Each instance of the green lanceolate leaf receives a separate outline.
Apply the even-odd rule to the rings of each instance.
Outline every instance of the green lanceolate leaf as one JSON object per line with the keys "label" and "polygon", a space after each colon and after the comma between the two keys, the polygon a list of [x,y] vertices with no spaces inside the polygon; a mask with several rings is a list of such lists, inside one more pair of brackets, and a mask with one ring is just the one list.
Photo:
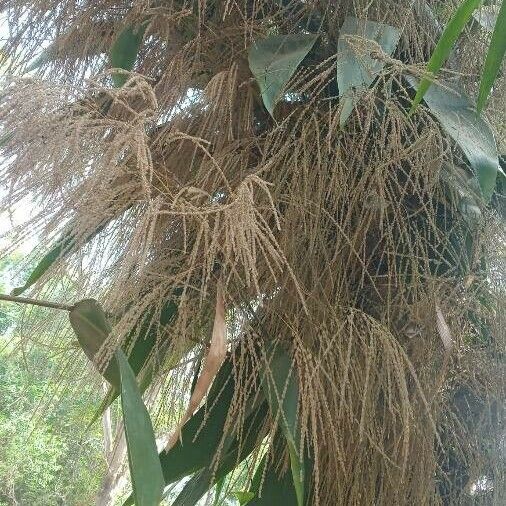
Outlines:
{"label": "green lanceolate leaf", "polygon": [[[425,94],[424,99],[433,115],[437,118],[443,128],[456,142],[467,158],[479,183],[485,202],[489,202],[495,187],[496,178],[499,170],[499,162],[496,144],[493,134],[488,124],[477,114],[468,98],[457,90],[434,84]],[[417,79],[408,76],[408,80],[414,88],[417,84]]]}
{"label": "green lanceolate leaf", "polygon": [[195,413],[182,428],[180,437],[176,445],[167,452],[161,452],[160,457],[166,485],[169,484],[188,475],[209,464],[217,447],[223,435],[223,430],[234,392],[235,384],[231,360],[227,359],[220,369],[209,392],[206,404]]}
{"label": "green lanceolate leaf", "polygon": [[262,386],[272,413],[276,419],[287,442],[289,451],[293,482],[296,493],[298,506],[302,506],[304,497],[304,474],[303,453],[300,447],[300,427],[297,415],[299,391],[298,378],[291,358],[279,344],[270,348],[267,352],[267,363],[262,374]]}
{"label": "green lanceolate leaf", "polygon": [[252,492],[246,491],[236,491],[234,494],[239,502],[239,506],[244,506],[249,503],[255,496]]}
{"label": "green lanceolate leaf", "polygon": [[73,233],[64,233],[56,242],[49,252],[42,258],[35,268],[30,274],[24,285],[16,288],[12,290],[12,295],[16,296],[21,294],[38,281],[57,260],[65,255],[72,247],[75,243],[75,239]]}
{"label": "green lanceolate leaf", "polygon": [[0,136],[0,148],[2,148],[9,143],[12,138],[13,138],[13,134],[12,132],[8,132],[1,135]]}
{"label": "green lanceolate leaf", "polygon": [[[121,392],[122,405],[131,476],[134,492],[135,503],[139,506],[156,506],[160,503],[164,485],[163,477],[150,418],[142,401],[141,395],[133,372],[122,350],[117,350],[104,373],[104,377]],[[88,357],[92,361],[112,329],[104,312],[97,301],[90,298],[77,303],[70,312],[70,321],[83,350]]]}
{"label": "green lanceolate leaf", "polygon": [[[190,342],[184,350],[176,354],[172,354],[166,359],[166,355],[169,349],[169,342],[157,349],[155,353],[150,353],[146,361],[146,366],[139,371],[141,372],[137,375],[139,379],[139,389],[143,394],[150,385],[153,379],[162,366],[167,372],[176,367],[184,356],[195,347],[195,343]],[[117,390],[111,386],[89,424],[90,427],[117,398],[119,394]],[[132,356],[136,351],[135,346],[132,352]],[[142,339],[141,335],[138,339]]]}
{"label": "green lanceolate leaf", "polygon": [[216,485],[215,496],[213,506],[219,506],[222,492],[225,484],[225,481],[224,476],[217,481]]}
{"label": "green lanceolate leaf", "polygon": [[[32,272],[30,274],[23,286],[12,289],[12,295],[18,296],[24,292],[38,281],[52,266],[56,261],[65,257],[76,245],[76,237],[74,232],[72,232],[72,226],[70,226],[67,231],[63,233],[50,250],[39,262]],[[102,224],[86,237],[84,241],[85,244],[92,240],[92,239],[106,227],[110,220]]]}
{"label": "green lanceolate leaf", "polygon": [[173,506],[195,506],[205,493],[217,482],[229,474],[235,467],[252,453],[258,443],[259,435],[261,429],[267,416],[268,411],[266,403],[262,402],[257,410],[247,417],[242,433],[241,440],[237,437],[227,438],[225,442],[224,455],[217,466],[211,465],[197,472],[187,483],[172,505]]}
{"label": "green lanceolate leaf", "polygon": [[[182,428],[180,437],[175,445],[168,451],[163,451],[159,454],[165,485],[168,485],[193,473],[209,465],[221,440],[226,420],[234,392],[235,384],[231,359],[227,358],[221,367],[209,391],[206,404],[199,409],[186,423]],[[133,498],[129,497],[123,506],[133,505]]]}
{"label": "green lanceolate leaf", "polygon": [[[177,356],[170,357],[170,363],[165,365],[165,358],[171,344],[167,341],[162,343],[157,348],[157,340],[158,330],[156,325],[152,325],[152,321],[154,314],[152,310],[145,318],[140,330],[133,330],[128,337],[123,349],[128,349],[133,339],[135,339],[135,343],[128,357],[129,363],[136,376],[140,375],[140,391],[144,393],[161,366],[166,365],[168,369],[175,367],[183,356],[194,347],[194,343],[189,343],[187,347]],[[176,316],[178,307],[176,302],[169,300],[165,305],[160,315],[159,326],[164,327],[170,324]],[[119,393],[118,389],[111,387],[105,397],[97,411],[88,425],[92,425],[114,401],[118,397]],[[176,289],[175,295],[180,295],[181,291]]]}
{"label": "green lanceolate leaf", "polygon": [[134,498],[136,506],[158,506],[161,501],[164,488],[164,481],[157,450],[155,438],[150,418],[141,396],[134,374],[123,352],[119,349],[116,353],[116,359],[119,366],[121,381],[121,399],[129,463]]}
{"label": "green lanceolate leaf", "polygon": [[[136,61],[139,49],[141,45],[146,27],[146,22],[141,25],[133,27],[129,26],[123,29],[115,40],[110,50],[110,64],[112,68],[122,69],[126,71],[131,71]],[[114,73],[112,76],[114,86],[119,88],[124,85],[127,80],[127,75],[123,73]]]}
{"label": "green lanceolate leaf", "polygon": [[[87,357],[93,362],[96,355],[112,329],[103,310],[98,302],[93,299],[86,299],[75,304],[69,315],[71,324],[80,345]],[[119,389],[120,383],[120,378],[118,366],[115,358],[112,358],[107,367],[103,373],[104,378],[112,385]]]}
{"label": "green lanceolate leaf", "polygon": [[[264,456],[257,469],[252,481],[252,491],[254,498],[248,502],[248,506],[268,506],[280,504],[292,505],[301,504],[298,497],[291,474],[288,470],[280,473],[279,467],[282,456],[283,443],[282,438],[276,436],[273,443],[274,447],[274,455],[268,460],[268,453]],[[263,483],[261,489],[259,488],[263,478]]]}
{"label": "green lanceolate leaf", "polygon": [[480,223],[482,218],[482,214],[480,206],[483,200],[480,188],[477,179],[470,175],[467,170],[457,166],[444,166],[439,177],[446,186],[449,191],[448,197],[454,201],[467,224],[472,228],[476,227]]}
{"label": "green lanceolate leaf", "polygon": [[[440,38],[427,65],[427,72],[434,74],[438,72],[450,54],[458,37],[459,37],[472,15],[476,8],[480,6],[482,0],[464,0],[460,6],[453,15]],[[432,83],[431,79],[423,79],[419,85],[409,113],[412,113],[420,103]]]}
{"label": "green lanceolate leaf", "polygon": [[317,35],[282,35],[270,36],[264,39],[256,41],[250,49],[249,54],[249,66],[259,86],[265,107],[272,116],[276,104],[289,81],[299,65],[309,52],[317,39]]}
{"label": "green lanceolate leaf", "polygon": [[[70,321],[80,344],[88,358],[93,361],[96,354],[109,334],[111,329],[106,317],[98,302],[92,299],[86,299],[75,304],[70,314]],[[128,359],[130,365],[136,376],[146,365],[140,390],[145,391],[159,367],[160,359],[155,357],[156,335],[156,329],[150,326],[146,318],[145,325],[141,329],[141,333],[137,338]],[[111,385],[111,389],[106,396],[106,400],[101,406],[101,411],[95,415],[93,421],[112,403],[119,393],[119,373],[114,357],[103,374]],[[166,306],[160,317],[160,325],[168,325],[177,312],[177,305],[171,301]],[[123,348],[127,350],[132,340],[137,336],[133,331]],[[161,348],[162,354],[167,352],[168,345]],[[142,334],[143,328],[147,335]]]}
{"label": "green lanceolate leaf", "polygon": [[400,34],[399,30],[386,24],[363,20],[352,17],[347,17],[343,24],[339,35],[337,61],[337,79],[339,90],[339,95],[343,104],[340,120],[341,127],[346,121],[354,108],[354,93],[368,88],[384,66],[384,62],[378,59],[374,59],[370,53],[375,49],[373,44],[367,54],[357,54],[350,43],[350,37],[357,37],[377,43],[386,54],[391,55],[397,46]]}
{"label": "green lanceolate leaf", "polygon": [[503,0],[500,9],[497,19],[488,51],[482,74],[477,102],[477,108],[478,112],[482,112],[493,85],[498,74],[506,51],[506,1]]}

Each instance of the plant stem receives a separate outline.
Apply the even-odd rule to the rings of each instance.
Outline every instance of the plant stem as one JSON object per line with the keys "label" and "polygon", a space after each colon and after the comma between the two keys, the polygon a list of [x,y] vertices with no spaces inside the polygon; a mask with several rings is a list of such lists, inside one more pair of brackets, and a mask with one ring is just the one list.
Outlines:
{"label": "plant stem", "polygon": [[62,304],[54,302],[22,297],[3,294],[0,294],[0,300],[11,302],[21,303],[28,304],[45,307],[62,310],[71,311],[74,306],[72,305]]}

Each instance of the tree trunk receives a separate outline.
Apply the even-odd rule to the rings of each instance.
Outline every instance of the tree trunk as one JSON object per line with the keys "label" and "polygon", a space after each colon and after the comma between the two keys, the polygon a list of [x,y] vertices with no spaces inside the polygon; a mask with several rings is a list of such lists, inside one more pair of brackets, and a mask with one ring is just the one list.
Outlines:
{"label": "tree trunk", "polygon": [[[123,424],[120,422],[117,427],[115,440],[113,443],[111,417],[110,408],[106,408],[102,417],[102,422],[104,438],[104,452],[108,466],[108,470],[98,494],[96,502],[97,506],[108,506],[112,504],[115,496],[125,483],[124,473],[125,474],[124,462],[126,453],[126,444]],[[104,383],[104,390],[107,394],[108,385]]]}

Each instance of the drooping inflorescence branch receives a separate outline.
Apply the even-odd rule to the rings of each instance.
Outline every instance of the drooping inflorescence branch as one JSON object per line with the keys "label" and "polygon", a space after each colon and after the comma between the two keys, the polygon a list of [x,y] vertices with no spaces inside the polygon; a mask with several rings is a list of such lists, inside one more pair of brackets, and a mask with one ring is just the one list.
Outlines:
{"label": "drooping inflorescence branch", "polygon": [[[181,494],[195,499],[247,458],[250,465],[246,487],[256,494],[286,490],[287,502],[315,504],[458,504],[483,477],[494,482],[494,495],[505,481],[497,455],[504,390],[502,303],[505,291],[500,265],[505,233],[497,213],[498,151],[505,146],[493,106],[486,121],[471,110],[488,35],[473,25],[463,31],[457,49],[413,115],[409,113],[419,80],[427,76],[424,65],[452,12],[435,1],[389,0],[196,2],[151,2],[141,1],[51,2],[14,0],[1,2],[12,30],[5,47],[12,73],[32,68],[27,76],[6,77],[0,103],[3,157],[0,179],[7,189],[2,204],[14,209],[29,195],[36,204],[34,214],[13,233],[19,241],[36,232],[43,240],[34,255],[41,261],[20,291],[55,288],[63,278],[71,281],[66,300],[83,293],[100,298],[111,317],[112,328],[91,356],[103,374],[121,347],[144,390],[152,385],[161,414],[159,430],[182,437],[161,460],[167,485],[197,470]],[[183,413],[211,337],[218,280],[222,281],[227,310],[227,355],[202,406],[179,432],[178,414]],[[42,54],[33,54],[43,41],[53,41]],[[497,101],[504,86],[499,82],[491,101]],[[113,387],[103,406],[118,395]]]}

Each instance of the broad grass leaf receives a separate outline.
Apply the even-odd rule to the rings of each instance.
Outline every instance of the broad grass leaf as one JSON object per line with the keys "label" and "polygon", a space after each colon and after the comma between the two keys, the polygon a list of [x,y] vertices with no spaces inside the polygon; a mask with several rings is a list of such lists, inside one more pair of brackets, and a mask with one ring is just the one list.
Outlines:
{"label": "broad grass leaf", "polygon": [[489,95],[500,69],[506,50],[506,1],[503,0],[498,14],[484,66],[481,79],[477,103],[477,111],[481,112],[485,106]]}
{"label": "broad grass leaf", "polygon": [[164,488],[164,481],[157,450],[152,424],[147,410],[144,404],[133,372],[123,352],[119,349],[115,354],[119,367],[121,379],[121,399],[131,479],[136,506],[158,506],[161,501]]}
{"label": "broad grass leaf", "polygon": [[[71,230],[75,227],[71,225],[56,241],[53,246],[39,262],[29,276],[23,286],[12,289],[12,295],[18,296],[24,292],[38,281],[52,266],[57,261],[65,257],[76,245],[76,238],[75,233]],[[85,238],[84,243],[85,244],[92,240],[92,239],[106,227],[110,220],[108,220],[99,226]]]}
{"label": "broad grass leaf", "polygon": [[[170,341],[163,342],[157,348],[157,326],[152,324],[152,320],[154,315],[154,311],[150,311],[145,318],[139,330],[134,329],[127,338],[124,349],[128,349],[133,339],[136,339],[132,349],[128,357],[129,363],[135,375],[140,377],[140,389],[142,393],[147,389],[156,374],[163,364],[169,369],[175,367],[184,354],[191,350],[195,346],[194,343],[189,343],[188,347],[183,350],[180,355],[169,358],[170,364],[166,364],[166,355],[170,348]],[[161,312],[159,322],[159,327],[164,327],[170,324],[176,316],[178,307],[177,303],[173,301],[169,301],[165,305]],[[118,397],[119,393],[118,389],[111,387],[88,425],[92,425],[114,401]],[[175,295],[180,295],[181,290],[175,290]]]}
{"label": "broad grass leaf", "polygon": [[[443,128],[456,142],[467,158],[478,182],[485,202],[489,202],[495,187],[497,175],[500,170],[498,154],[495,140],[491,129],[484,119],[477,114],[468,98],[458,90],[451,88],[445,88],[435,83],[424,95],[424,99],[431,112],[438,120]],[[410,84],[416,88],[417,80],[412,77],[407,77]]]}
{"label": "broad grass leaf", "polygon": [[75,242],[74,234],[66,232],[62,235],[46,255],[41,259],[22,286],[14,288],[11,293],[16,296],[20,295],[38,281],[57,260],[61,258],[74,246]]}
{"label": "broad grass leaf", "polygon": [[239,502],[239,506],[244,506],[249,503],[254,498],[254,494],[252,492],[246,491],[236,491],[234,494]]}
{"label": "broad grass leaf", "polygon": [[227,346],[224,297],[221,288],[218,288],[216,299],[215,315],[212,336],[208,350],[199,376],[192,390],[188,406],[176,429],[167,444],[166,450],[169,450],[176,443],[180,433],[181,428],[196,410],[207,393],[227,354]]}
{"label": "broad grass leaf", "polygon": [[304,490],[304,462],[300,444],[300,430],[299,421],[297,416],[299,391],[298,377],[291,358],[279,344],[274,344],[267,352],[267,363],[262,374],[262,386],[272,413],[276,419],[287,442],[289,451],[293,482],[297,497],[297,506],[303,506]]}
{"label": "broad grass leaf", "polygon": [[293,478],[288,470],[280,471],[279,464],[282,458],[282,450],[283,446],[281,437],[276,436],[273,443],[274,447],[273,454],[270,459],[268,454],[265,455],[259,465],[252,480],[252,492],[255,497],[248,502],[248,506],[268,506],[280,504],[293,505],[300,505],[299,499],[294,486]]}
{"label": "broad grass leaf", "polygon": [[[391,56],[396,49],[400,35],[399,30],[386,24],[359,19],[347,16],[339,33],[337,60],[337,79],[340,97],[343,104],[340,121],[342,127],[353,110],[355,93],[368,88],[384,66],[384,62],[379,59],[373,58],[371,54],[376,44],[380,46],[383,52]],[[359,37],[367,43],[365,54],[357,54],[350,42],[350,37]]]}
{"label": "broad grass leaf", "polygon": [[[127,71],[131,71],[136,61],[139,49],[141,45],[146,27],[146,22],[138,26],[128,26],[121,31],[113,43],[110,50],[109,59],[111,67]],[[124,73],[112,73],[113,85],[118,88],[124,85],[129,77]]]}
{"label": "broad grass leaf", "polygon": [[[209,392],[207,403],[198,410],[182,427],[179,439],[169,451],[163,451],[159,453],[159,459],[161,464],[165,485],[168,485],[210,465],[211,461],[223,435],[224,427],[234,393],[235,383],[231,359],[227,359],[220,369]],[[125,501],[124,506],[133,505],[133,498],[131,497]]]}
{"label": "broad grass leaf", "polygon": [[[474,12],[481,4],[483,0],[464,0],[454,14],[443,32],[431,56],[426,69],[428,73],[436,74],[440,69],[450,54],[457,40]],[[412,113],[420,103],[431,85],[433,80],[425,78],[420,83],[411,107],[410,113]]]}
{"label": "broad grass leaf", "polygon": [[[69,315],[71,325],[77,337],[79,344],[88,358],[93,362],[97,353],[111,331],[111,327],[103,310],[98,302],[93,299],[85,299],[75,304]],[[120,375],[116,359],[113,357],[103,373],[104,378],[118,390],[120,386]]]}
{"label": "broad grass leaf", "polygon": [[182,427],[180,437],[174,446],[168,451],[160,452],[160,459],[165,479],[165,483],[169,484],[188,475],[209,464],[223,434],[223,430],[234,392],[235,384],[231,360],[229,359],[224,362],[217,375],[209,392],[207,402]]}
{"label": "broad grass leaf", "polygon": [[270,36],[264,39],[255,41],[249,52],[249,66],[259,86],[265,107],[272,116],[276,104],[299,65],[309,52],[317,39],[317,35],[303,34],[279,35]]}
{"label": "broad grass leaf", "polygon": [[242,437],[239,441],[238,437],[228,438],[225,442],[224,455],[221,459],[217,467],[213,465],[200,470],[187,482],[181,492],[171,506],[195,506],[205,493],[217,482],[225,478],[235,467],[252,453],[258,443],[259,434],[268,413],[267,404],[263,401],[257,410],[247,417],[242,432]]}

